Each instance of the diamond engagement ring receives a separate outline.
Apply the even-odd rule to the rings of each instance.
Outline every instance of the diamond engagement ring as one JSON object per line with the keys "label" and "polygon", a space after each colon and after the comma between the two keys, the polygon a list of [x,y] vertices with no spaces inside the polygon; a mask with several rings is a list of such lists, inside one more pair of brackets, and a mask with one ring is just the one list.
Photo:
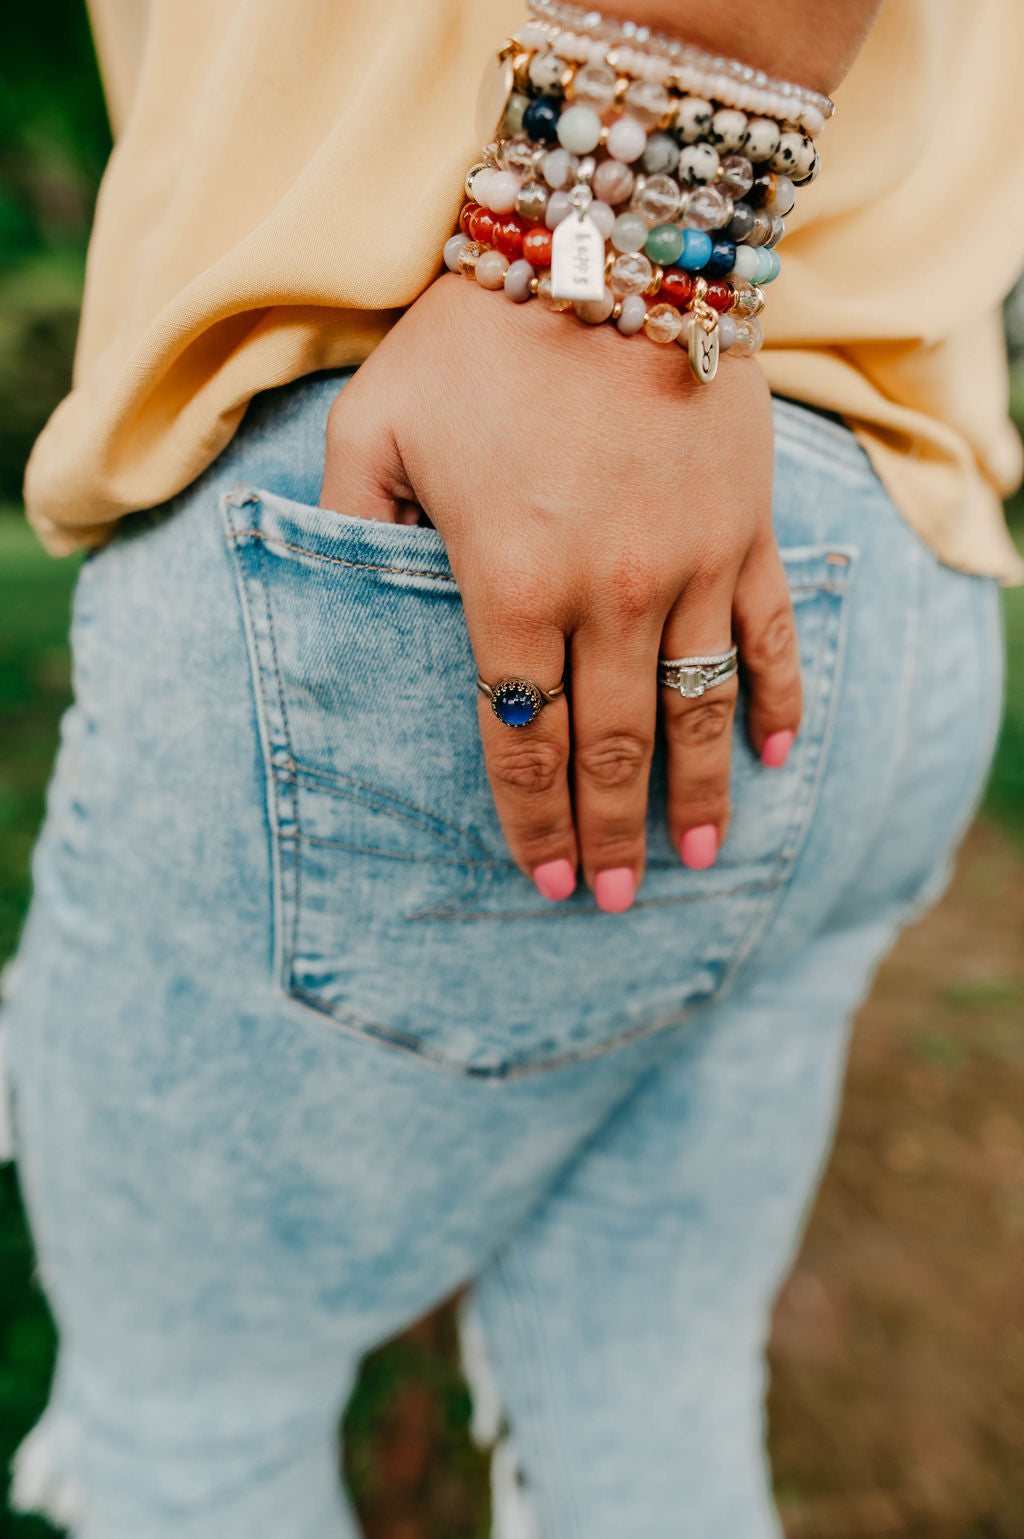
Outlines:
{"label": "diamond engagement ring", "polygon": [[513,727],[522,727],[531,723],[545,705],[552,702],[564,693],[564,683],[559,683],[550,690],[545,690],[530,680],[523,678],[506,678],[493,685],[488,684],[481,676],[477,676],[477,689],[490,700],[493,712],[503,724]]}
{"label": "diamond engagement ring", "polygon": [[689,699],[702,697],[706,691],[731,679],[738,672],[737,647],[733,646],[729,651],[722,654],[671,659],[660,657],[658,663],[658,683],[675,690],[684,698]]}

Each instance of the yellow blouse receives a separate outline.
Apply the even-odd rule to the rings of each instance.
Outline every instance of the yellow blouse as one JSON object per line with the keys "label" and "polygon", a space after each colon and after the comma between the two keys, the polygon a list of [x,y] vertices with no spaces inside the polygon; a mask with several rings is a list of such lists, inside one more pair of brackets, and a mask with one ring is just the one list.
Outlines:
{"label": "yellow blouse", "polygon": [[[437,272],[441,246],[454,227],[465,168],[475,156],[474,101],[485,57],[524,16],[521,0],[409,0],[399,7],[359,0],[91,0],[92,17],[118,141],[101,190],[90,253],[74,384],[36,444],[25,479],[29,515],[50,550],[100,543],[121,514],[159,503],[189,483],[227,444],[253,394],[314,370],[358,362]],[[1020,582],[1024,569],[1006,531],[999,502],[1019,478],[1022,450],[1008,419],[999,305],[1024,262],[1024,140],[1019,127],[1019,72],[1024,53],[1024,9],[1019,0],[889,0],[863,54],[836,95],[838,113],[822,135],[823,174],[803,192],[783,246],[783,275],[770,289],[763,364],[773,390],[841,412],[849,420],[906,516],[941,559],[964,570]]]}

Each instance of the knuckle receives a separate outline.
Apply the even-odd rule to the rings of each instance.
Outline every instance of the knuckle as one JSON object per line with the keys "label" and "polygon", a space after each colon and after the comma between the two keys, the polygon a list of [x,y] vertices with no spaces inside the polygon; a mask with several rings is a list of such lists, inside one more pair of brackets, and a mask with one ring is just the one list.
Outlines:
{"label": "knuckle", "polygon": [[792,686],[771,692],[770,701],[767,705],[761,704],[761,714],[768,716],[781,727],[796,729],[799,725],[802,713],[802,689],[798,678]]}
{"label": "knuckle", "polygon": [[576,752],[577,771],[586,780],[599,789],[616,789],[632,784],[647,766],[653,746],[648,739],[638,734],[619,732],[592,743],[578,745]]}
{"label": "knuckle", "polygon": [[515,856],[525,867],[530,868],[561,855],[572,846],[572,825],[545,821],[531,826],[509,831],[509,842]]}
{"label": "knuckle", "polygon": [[756,671],[773,669],[787,661],[795,650],[796,642],[795,618],[789,605],[776,611],[762,627],[746,638],[743,651],[745,664]]}
{"label": "knuckle", "polygon": [[719,778],[707,778],[684,782],[673,790],[673,803],[693,822],[716,822],[728,813],[729,801],[727,776]]}
{"label": "knuckle", "polygon": [[685,710],[677,717],[672,730],[678,742],[686,746],[697,746],[715,743],[724,737],[730,730],[734,714],[734,699],[721,699],[710,701],[701,701]]}
{"label": "knuckle", "polygon": [[627,621],[636,620],[648,614],[659,602],[663,577],[658,563],[651,556],[634,552],[618,558],[610,575],[613,606],[619,617]]}
{"label": "knuckle", "polygon": [[519,744],[513,743],[496,750],[490,756],[489,765],[492,778],[499,788],[540,795],[550,792],[555,788],[566,767],[565,756],[556,743],[538,740]]}
{"label": "knuckle", "polygon": [[703,605],[716,601],[723,592],[731,586],[728,580],[734,574],[736,564],[724,550],[716,548],[703,553],[699,563],[686,579],[685,599],[688,605],[698,604]]}

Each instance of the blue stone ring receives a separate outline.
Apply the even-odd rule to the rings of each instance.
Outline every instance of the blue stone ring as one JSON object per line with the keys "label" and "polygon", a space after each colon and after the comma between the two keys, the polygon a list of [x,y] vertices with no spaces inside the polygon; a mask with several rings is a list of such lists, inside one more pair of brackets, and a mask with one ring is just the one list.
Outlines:
{"label": "blue stone ring", "polygon": [[564,694],[564,683],[560,683],[550,690],[545,690],[530,680],[522,678],[505,678],[492,686],[478,675],[477,689],[490,700],[493,712],[503,724],[513,727],[522,727],[530,724],[545,706]]}

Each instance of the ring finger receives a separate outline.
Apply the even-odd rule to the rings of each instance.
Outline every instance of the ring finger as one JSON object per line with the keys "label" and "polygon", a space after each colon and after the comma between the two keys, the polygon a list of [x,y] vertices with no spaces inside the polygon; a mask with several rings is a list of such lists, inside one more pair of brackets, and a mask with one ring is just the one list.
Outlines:
{"label": "ring finger", "polygon": [[[725,836],[729,818],[729,780],[732,732],[739,679],[735,674],[729,680],[709,687],[699,697],[685,698],[677,687],[659,687],[667,749],[668,817],[670,835],[686,866],[702,870],[713,864]],[[675,660],[720,657],[731,649],[731,591],[722,591],[701,600],[683,595],[668,616],[662,639],[661,656]]]}

